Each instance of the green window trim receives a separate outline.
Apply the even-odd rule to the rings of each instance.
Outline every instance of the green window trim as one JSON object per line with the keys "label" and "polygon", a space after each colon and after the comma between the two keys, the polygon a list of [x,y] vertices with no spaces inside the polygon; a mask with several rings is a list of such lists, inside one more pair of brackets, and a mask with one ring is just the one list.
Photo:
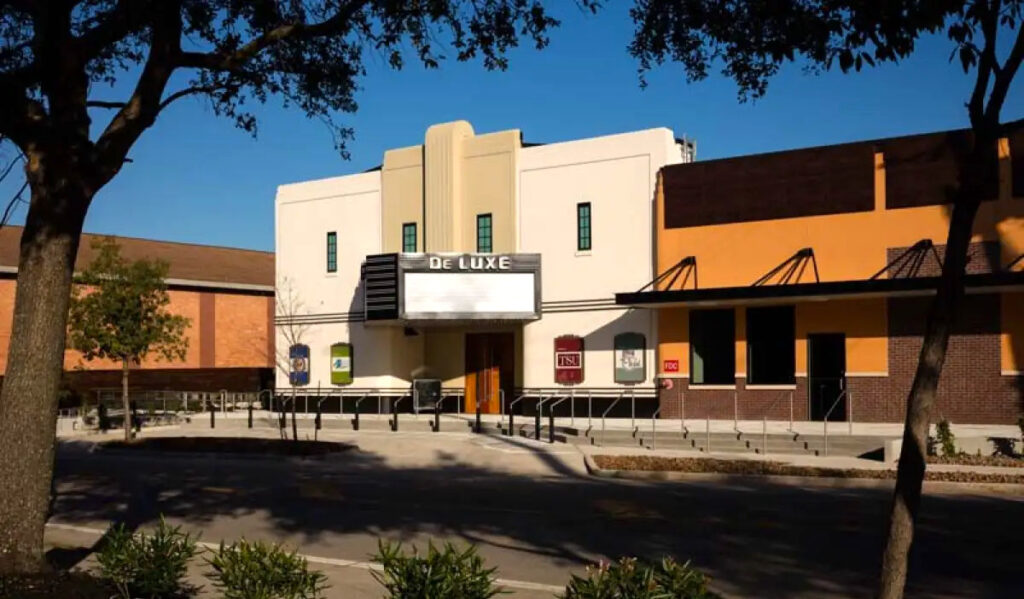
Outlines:
{"label": "green window trim", "polygon": [[577,204],[577,251],[590,251],[592,248],[592,223],[591,202],[583,202]]}
{"label": "green window trim", "polygon": [[333,273],[337,272],[337,236],[336,232],[327,232],[326,246],[326,268],[328,273]]}
{"label": "green window trim", "polygon": [[493,228],[492,215],[489,213],[477,215],[477,253],[489,253],[493,252]]}
{"label": "green window trim", "polygon": [[416,223],[404,223],[402,226],[402,253],[413,253],[417,252],[417,227]]}

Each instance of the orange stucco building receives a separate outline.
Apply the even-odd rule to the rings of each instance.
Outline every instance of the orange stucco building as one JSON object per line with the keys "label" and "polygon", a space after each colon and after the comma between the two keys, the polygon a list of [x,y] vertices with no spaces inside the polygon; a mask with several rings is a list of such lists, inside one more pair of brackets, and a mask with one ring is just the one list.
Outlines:
{"label": "orange stucco building", "polygon": [[[617,303],[658,311],[658,366],[662,414],[737,419],[786,418],[821,420],[901,421],[921,345],[925,314],[941,264],[951,211],[949,199],[969,133],[955,131],[667,166],[660,171],[656,207],[656,271],[663,275],[642,291],[618,294]],[[977,215],[967,271],[967,296],[952,338],[940,386],[936,414],[960,423],[1014,422],[1024,411],[1024,219],[1024,131],[1017,131],[994,147],[986,197]]]}
{"label": "orange stucco building", "polygon": [[[150,358],[134,369],[131,376],[132,390],[205,391],[254,391],[272,386],[274,357],[274,253],[121,237],[115,237],[121,248],[122,256],[131,259],[161,259],[170,265],[167,283],[171,300],[169,310],[191,320],[187,331],[188,351],[184,360],[171,362]],[[0,368],[6,369],[7,350],[10,339],[17,277],[18,249],[21,227],[5,226],[0,231]],[[65,387],[82,395],[99,390],[120,388],[120,364],[100,360],[86,361],[74,350],[65,353]],[[84,234],[75,266],[83,267],[93,259],[91,243],[96,236]]]}

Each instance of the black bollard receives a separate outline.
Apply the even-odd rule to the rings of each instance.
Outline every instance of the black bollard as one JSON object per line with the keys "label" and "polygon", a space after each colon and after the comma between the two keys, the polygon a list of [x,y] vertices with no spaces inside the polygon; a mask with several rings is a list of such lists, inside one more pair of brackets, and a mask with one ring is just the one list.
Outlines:
{"label": "black bollard", "polygon": [[509,412],[509,425],[508,430],[504,433],[508,436],[512,436],[514,428],[514,412],[510,407]]}
{"label": "black bollard", "polygon": [[210,427],[211,429],[215,428],[215,417],[216,411],[212,403],[212,401],[209,405],[210,413]]}
{"label": "black bollard", "polygon": [[248,407],[248,428],[251,429],[253,428],[253,408],[252,403],[250,400]]}
{"label": "black bollard", "polygon": [[107,407],[101,403],[98,407],[98,415],[99,427],[102,433],[105,433],[109,430],[110,426],[108,411]]}
{"label": "black bollard", "polygon": [[357,405],[354,413],[353,426],[354,430],[358,431],[360,427],[360,414],[358,405]]}
{"label": "black bollard", "polygon": [[475,421],[475,431],[477,434],[481,433],[482,428],[481,425],[481,409],[478,401],[476,406]]}
{"label": "black bollard", "polygon": [[293,396],[292,407],[292,424],[293,440],[298,441],[297,433],[296,410],[296,402]]}
{"label": "black bollard", "polygon": [[434,408],[434,432],[439,432],[440,428],[440,422],[439,418],[440,414],[440,402],[436,402]]}
{"label": "black bollard", "polygon": [[392,423],[392,431],[396,433],[399,429],[399,420],[397,402],[392,402],[391,408],[393,416]]}
{"label": "black bollard", "polygon": [[316,407],[315,426],[315,430],[321,430],[322,426],[322,421],[321,417],[322,417],[321,407],[318,402]]}
{"label": "black bollard", "polygon": [[535,440],[540,440],[541,436],[541,418],[542,404],[538,403],[535,407],[536,411],[535,418]]}
{"label": "black bollard", "polygon": [[549,408],[549,433],[548,437],[549,443],[554,443],[554,418],[553,409]]}
{"label": "black bollard", "polygon": [[278,400],[279,420],[279,428],[283,431],[286,427],[286,417],[284,405]]}
{"label": "black bollard", "polygon": [[136,433],[141,432],[141,422],[138,416],[137,409],[137,405],[135,401],[130,402],[131,418],[131,425],[134,429]]}

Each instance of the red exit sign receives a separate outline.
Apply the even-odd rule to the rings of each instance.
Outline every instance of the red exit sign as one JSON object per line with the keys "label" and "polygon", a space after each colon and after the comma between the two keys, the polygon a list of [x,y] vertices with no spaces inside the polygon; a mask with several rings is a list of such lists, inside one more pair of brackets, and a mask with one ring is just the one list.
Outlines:
{"label": "red exit sign", "polygon": [[679,372],[680,365],[678,360],[663,360],[663,372]]}

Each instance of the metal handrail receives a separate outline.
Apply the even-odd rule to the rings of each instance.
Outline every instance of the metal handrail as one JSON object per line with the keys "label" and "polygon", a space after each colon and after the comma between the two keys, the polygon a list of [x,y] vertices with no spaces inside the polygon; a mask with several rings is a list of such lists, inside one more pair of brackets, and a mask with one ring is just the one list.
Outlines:
{"label": "metal handrail", "polygon": [[567,396],[563,396],[556,401],[548,406],[549,424],[549,443],[554,443],[554,409],[561,403],[570,398]]}
{"label": "metal handrail", "polygon": [[[514,413],[512,409],[514,405],[515,405],[524,399],[527,395],[521,395],[510,403],[508,407],[509,423],[507,431],[507,436],[513,436],[514,417]],[[503,425],[503,419],[502,422]]]}
{"label": "metal handrail", "polygon": [[824,416],[823,422],[824,440],[824,456],[828,457],[828,419],[832,412],[837,406],[840,400],[847,395],[847,390],[843,389]]}
{"label": "metal handrail", "polygon": [[788,431],[793,433],[793,391],[789,390],[781,394],[772,401],[762,413],[762,418],[765,422],[768,414],[774,406],[778,404],[780,400],[788,396],[790,403],[790,425]]}
{"label": "metal handrail", "polygon": [[659,406],[652,415],[651,419],[652,421],[652,450],[656,448],[656,420],[661,410],[660,404]]}
{"label": "metal handrail", "polygon": [[402,400],[406,399],[406,396],[402,396],[395,400],[392,406],[392,419],[391,423],[393,432],[397,432],[398,430],[399,406]]}
{"label": "metal handrail", "polygon": [[542,396],[540,397],[536,406],[537,410],[535,417],[535,431],[534,439],[538,441],[540,440],[540,423],[542,416],[544,403],[553,397],[549,395],[548,397]]}
{"label": "metal handrail", "polygon": [[602,422],[601,444],[603,447],[605,441],[606,419],[607,414],[616,406],[622,398],[621,393],[615,400],[602,414],[601,418]]}

